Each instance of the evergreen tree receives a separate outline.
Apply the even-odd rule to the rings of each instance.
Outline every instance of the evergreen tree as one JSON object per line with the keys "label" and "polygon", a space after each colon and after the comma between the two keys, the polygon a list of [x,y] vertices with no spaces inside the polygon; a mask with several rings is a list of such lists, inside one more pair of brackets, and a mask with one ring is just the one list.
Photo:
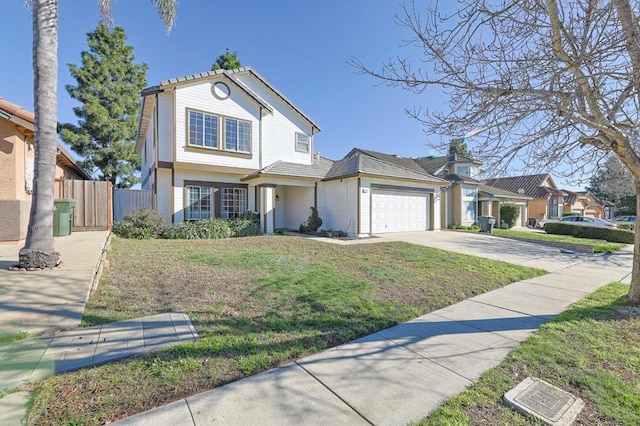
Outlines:
{"label": "evergreen tree", "polygon": [[237,56],[237,52],[230,52],[228,47],[223,54],[219,55],[215,62],[212,66],[211,70],[213,71],[222,69],[227,70],[237,69],[242,67],[242,64]]}
{"label": "evergreen tree", "polygon": [[78,154],[83,157],[81,164],[86,168],[99,173],[99,179],[111,181],[117,187],[127,188],[138,182],[137,172],[140,167],[140,156],[135,153],[135,139],[138,123],[140,91],[146,86],[146,78],[147,64],[134,64],[133,48],[126,44],[125,30],[121,27],[110,28],[106,23],[100,22],[94,32],[88,33],[89,51],[82,52],[82,66],[68,64],[69,70],[78,85],[67,85],[66,89],[72,98],[82,104],[73,110],[78,120],[77,125],[69,123],[61,124],[59,128],[60,137]]}
{"label": "evergreen tree", "polygon": [[472,158],[472,156],[468,149],[467,145],[463,138],[456,138],[451,140],[449,148],[449,155],[453,155],[455,154],[463,156],[468,158]]}

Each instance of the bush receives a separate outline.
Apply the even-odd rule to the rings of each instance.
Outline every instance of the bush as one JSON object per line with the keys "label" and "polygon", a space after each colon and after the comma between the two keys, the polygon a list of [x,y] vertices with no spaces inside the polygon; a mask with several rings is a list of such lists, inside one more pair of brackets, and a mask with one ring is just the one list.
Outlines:
{"label": "bush", "polygon": [[562,214],[562,217],[575,216],[581,216],[581,213],[577,212],[566,212]]}
{"label": "bush", "polygon": [[136,209],[131,213],[123,217],[121,221],[116,222],[113,227],[113,233],[120,237],[134,239],[144,239],[157,238],[163,234],[167,228],[167,222],[166,218],[156,211],[151,209]]}
{"label": "bush", "polygon": [[544,229],[548,234],[565,235],[570,235],[579,238],[599,239],[617,243],[632,244],[634,243],[634,232],[628,230],[599,227],[587,226],[582,225],[556,222],[550,222],[544,224]]}
{"label": "bush", "polygon": [[520,212],[520,208],[518,205],[511,203],[502,203],[500,206],[500,217],[501,221],[507,224],[508,228],[512,228],[516,223]]}
{"label": "bush", "polygon": [[171,226],[164,234],[163,237],[169,239],[221,239],[225,238],[255,236],[261,234],[259,225],[252,220],[246,218],[226,219],[213,218],[211,219],[204,219],[196,221],[179,223]]}
{"label": "bush", "polygon": [[233,233],[230,225],[230,221],[216,218],[206,219],[190,222],[185,222],[172,225],[164,234],[163,237],[169,239],[219,239],[232,237]]}
{"label": "bush", "polygon": [[318,236],[330,238],[345,238],[348,236],[347,232],[339,230],[338,231],[328,230],[323,230],[317,233]]}
{"label": "bush", "polygon": [[318,215],[318,210],[314,207],[310,207],[311,213],[309,217],[305,223],[300,224],[299,231],[302,233],[310,234],[316,232],[322,225],[322,219]]}
{"label": "bush", "polygon": [[252,220],[248,219],[239,218],[229,220],[229,224],[232,232],[232,237],[244,237],[260,235],[261,234],[259,224]]}
{"label": "bush", "polygon": [[152,229],[148,228],[142,228],[136,227],[132,222],[126,222],[125,220],[114,223],[113,228],[113,233],[119,237],[130,239],[152,239],[157,237],[155,233]]}
{"label": "bush", "polygon": [[255,223],[259,228],[260,222],[260,215],[258,212],[254,211],[250,211],[248,210],[240,216],[240,219],[249,220]]}
{"label": "bush", "polygon": [[617,228],[619,229],[635,231],[635,223],[618,223]]}

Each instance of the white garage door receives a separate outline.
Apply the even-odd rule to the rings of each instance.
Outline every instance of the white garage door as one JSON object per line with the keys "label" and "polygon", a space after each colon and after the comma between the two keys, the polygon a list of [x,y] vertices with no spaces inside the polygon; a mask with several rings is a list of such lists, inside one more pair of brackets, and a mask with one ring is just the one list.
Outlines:
{"label": "white garage door", "polygon": [[429,194],[386,190],[376,190],[372,192],[372,204],[371,208],[372,220],[372,233],[378,233],[427,230],[429,225]]}

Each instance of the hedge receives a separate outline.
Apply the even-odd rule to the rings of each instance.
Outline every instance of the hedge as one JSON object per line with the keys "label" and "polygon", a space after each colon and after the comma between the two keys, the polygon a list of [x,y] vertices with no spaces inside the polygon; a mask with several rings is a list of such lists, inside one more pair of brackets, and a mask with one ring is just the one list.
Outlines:
{"label": "hedge", "polygon": [[605,240],[609,242],[632,244],[634,243],[634,232],[627,230],[588,226],[583,225],[557,222],[549,222],[544,225],[545,232],[549,234],[564,235],[570,235],[579,238],[584,238]]}

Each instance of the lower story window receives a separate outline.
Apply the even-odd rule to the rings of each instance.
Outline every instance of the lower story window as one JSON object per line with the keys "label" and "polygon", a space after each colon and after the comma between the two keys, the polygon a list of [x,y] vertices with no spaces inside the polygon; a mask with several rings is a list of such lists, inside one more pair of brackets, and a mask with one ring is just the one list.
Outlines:
{"label": "lower story window", "polygon": [[221,199],[221,214],[222,218],[237,218],[247,211],[247,188],[222,188]]}
{"label": "lower story window", "polygon": [[192,220],[205,219],[214,217],[213,213],[214,211],[214,206],[213,187],[187,186],[187,195],[185,215],[185,220]]}
{"label": "lower story window", "polygon": [[465,216],[464,220],[467,221],[475,221],[476,219],[476,205],[477,207],[476,201],[463,201],[463,211]]}

